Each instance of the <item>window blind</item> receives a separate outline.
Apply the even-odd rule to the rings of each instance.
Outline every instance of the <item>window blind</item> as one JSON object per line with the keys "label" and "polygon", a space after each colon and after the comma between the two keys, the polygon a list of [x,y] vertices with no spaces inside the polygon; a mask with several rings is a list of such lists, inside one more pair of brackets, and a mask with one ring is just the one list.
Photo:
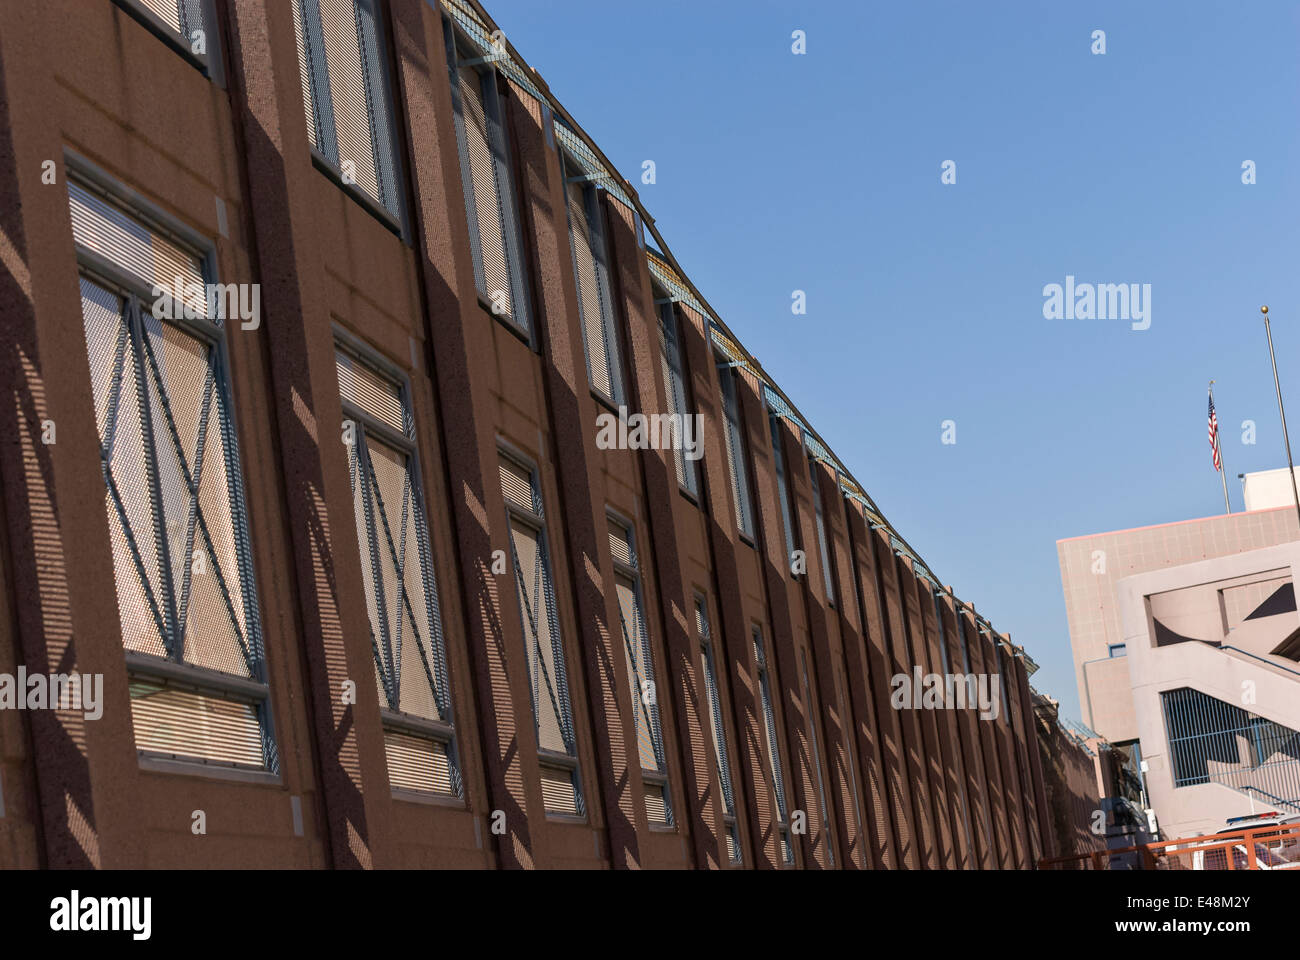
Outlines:
{"label": "window blind", "polygon": [[829,556],[827,537],[823,511],[822,494],[818,474],[817,463],[814,458],[809,458],[809,467],[816,526],[826,599],[830,605],[835,606],[835,594]]}
{"label": "window blind", "polygon": [[789,567],[790,559],[794,552],[793,522],[791,510],[782,443],[782,429],[777,416],[774,414],[769,416],[775,468],[787,555],[787,571]]}
{"label": "window blind", "polygon": [[[143,655],[131,666],[136,740],[140,750],[206,762],[245,764],[276,769],[266,696],[242,704],[232,700],[221,674],[264,685],[264,657],[235,430],[216,324],[198,318],[190,326],[153,317],[154,285],[172,288],[175,276],[200,285],[205,279],[202,258],[105,193],[74,176],[69,183],[70,218],[83,272],[80,279],[82,316],[98,431],[121,632],[125,648]],[[159,673],[166,662],[192,666],[199,693],[180,691],[149,675],[151,662]],[[203,318],[202,294],[190,306]]]}
{"label": "window blind", "polygon": [[[672,302],[660,303],[659,323],[661,362],[666,396],[671,413],[685,418],[688,414],[685,385],[677,319]],[[698,496],[698,485],[695,464],[686,458],[684,449],[674,448],[674,457],[678,483],[693,496]]]}
{"label": "window blind", "polygon": [[671,823],[671,808],[666,780],[666,764],[651,642],[642,607],[639,575],[636,569],[636,557],[630,529],[610,518],[608,525],[612,554],[625,567],[615,571],[615,591],[619,606],[620,624],[635,721],[639,759],[642,770],[653,774],[644,778],[646,796],[656,795],[656,799],[648,803],[647,812],[652,822]]}
{"label": "window blind", "polygon": [[[508,508],[511,553],[526,650],[533,713],[539,750],[577,758],[576,741],[564,653],[541,512],[541,497],[530,470],[504,455],[499,461],[502,487]],[[565,768],[562,779],[568,785],[557,795],[558,778],[547,773],[544,764],[543,783],[547,811],[563,813],[581,812],[582,804],[577,769]]]}
{"label": "window blind", "polygon": [[704,598],[697,596],[695,602],[695,614],[697,630],[701,645],[701,655],[710,724],[710,730],[723,797],[726,851],[731,864],[740,862],[742,853],[740,845],[731,777],[729,754],[714,661],[711,637]]}
{"label": "window blind", "polygon": [[[596,188],[582,182],[566,183],[567,212],[579,307],[590,384],[600,395],[616,404],[624,400],[617,339],[609,288],[607,254]],[[566,172],[575,169],[565,163]]]}
{"label": "window blind", "polygon": [[[452,716],[445,643],[426,510],[415,451],[413,418],[401,384],[345,349],[336,350],[336,367],[344,416],[350,420],[349,471],[379,700],[398,717],[408,716],[451,726]],[[443,740],[413,726],[386,733],[391,786],[459,795],[462,789],[453,736]]]}
{"label": "window blind", "polygon": [[343,177],[394,216],[400,216],[400,207],[394,127],[381,39],[378,6],[380,0],[293,0],[306,120],[312,145]]}
{"label": "window blind", "polygon": [[786,796],[783,763],[781,757],[767,661],[761,629],[755,626],[752,635],[759,685],[760,698],[772,784],[779,818],[778,831],[780,836],[783,863],[793,862],[792,849],[789,844],[788,831],[788,806]]}
{"label": "window blind", "polygon": [[458,63],[459,55],[453,27],[448,23],[445,27],[464,194],[478,291],[496,315],[508,320],[524,332],[531,331],[525,288],[523,252],[514,198],[496,72]]}
{"label": "window blind", "polygon": [[724,413],[726,422],[726,449],[737,528],[745,536],[752,539],[754,534],[752,515],[745,461],[744,444],[740,424],[734,372],[731,368],[720,368],[718,372],[723,396]]}

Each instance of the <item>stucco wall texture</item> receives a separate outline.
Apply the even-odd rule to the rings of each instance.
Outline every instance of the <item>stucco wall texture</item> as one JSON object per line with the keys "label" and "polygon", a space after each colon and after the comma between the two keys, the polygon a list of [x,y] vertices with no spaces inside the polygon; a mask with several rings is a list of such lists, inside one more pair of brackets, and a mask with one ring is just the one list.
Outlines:
{"label": "stucco wall texture", "polygon": [[[779,422],[796,542],[807,548],[807,575],[790,574],[767,407],[753,374],[740,367],[739,403],[756,525],[752,540],[736,532],[717,364],[702,317],[678,308],[689,402],[704,424],[699,496],[678,487],[671,450],[599,449],[595,423],[604,406],[589,390],[564,200],[564,173],[547,112],[523,89],[501,77],[533,319],[532,344],[493,315],[477,295],[440,7],[424,0],[380,3],[392,80],[406,224],[395,231],[311,159],[291,5],[280,0],[216,0],[218,79],[211,79],[112,0],[0,5],[0,470],[4,491],[0,557],[0,673],[73,670],[105,677],[103,718],[88,721],[75,711],[0,711],[0,867],[421,868],[726,868],[724,812],[694,618],[695,596],[703,596],[712,631],[743,867],[785,867],[751,630],[764,634],[787,813],[802,812],[808,828],[791,836],[795,868],[1025,868],[1056,851],[1060,811],[1045,777],[1025,665],[1013,648],[916,572],[820,462],[810,476],[803,439],[787,419]],[[135,746],[66,183],[69,150],[212,242],[221,281],[260,284],[262,326],[225,332],[280,768],[278,776],[248,781],[215,770],[142,767]],[[333,357],[342,330],[408,377],[445,634],[464,798],[442,802],[395,794],[389,785],[357,534]],[[587,812],[559,819],[544,811],[522,623],[512,579],[492,571],[492,552],[508,546],[497,459],[502,442],[538,464]],[[648,821],[605,517],[608,510],[632,521],[657,677],[673,826]],[[668,411],[659,352],[658,314],[637,213],[601,190],[621,360],[631,409]],[[962,668],[964,637],[974,673],[1004,671],[1008,708],[989,721],[970,711],[893,709],[890,676]],[[812,497],[821,496],[836,603],[826,600]],[[348,679],[358,679],[355,705],[338,695]],[[57,443],[42,443],[44,422],[57,423]]]}

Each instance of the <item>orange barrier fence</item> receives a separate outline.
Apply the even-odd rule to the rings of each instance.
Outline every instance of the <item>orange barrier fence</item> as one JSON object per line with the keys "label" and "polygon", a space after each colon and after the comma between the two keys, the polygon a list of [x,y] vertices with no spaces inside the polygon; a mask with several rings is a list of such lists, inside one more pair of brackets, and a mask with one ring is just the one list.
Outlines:
{"label": "orange barrier fence", "polygon": [[1041,860],[1037,867],[1046,870],[1166,869],[1171,870],[1300,870],[1300,824],[1257,827],[1241,831],[1150,843]]}

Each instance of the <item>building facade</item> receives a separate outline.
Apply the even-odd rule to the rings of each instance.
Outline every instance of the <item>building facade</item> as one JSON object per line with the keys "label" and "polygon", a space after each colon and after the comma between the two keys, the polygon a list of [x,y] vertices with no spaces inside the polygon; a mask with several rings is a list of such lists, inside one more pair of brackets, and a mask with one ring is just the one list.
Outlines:
{"label": "building facade", "polygon": [[[1026,655],[938,582],[680,270],[634,192],[478,6],[465,0],[55,0],[0,9],[0,310],[0,472],[4,487],[0,676],[78,679],[80,695],[0,711],[0,866],[126,867],[1026,868],[1053,851]],[[890,678],[914,672],[998,677],[1001,707],[983,721],[974,710],[895,709]]]}
{"label": "building facade", "polygon": [[1294,502],[1248,512],[1060,541],[1058,547],[1084,718],[1137,772],[1142,796],[1161,834],[1170,839],[1217,832],[1228,818],[1264,812],[1287,816],[1300,813],[1300,628],[1293,585],[1297,558],[1297,515]]}

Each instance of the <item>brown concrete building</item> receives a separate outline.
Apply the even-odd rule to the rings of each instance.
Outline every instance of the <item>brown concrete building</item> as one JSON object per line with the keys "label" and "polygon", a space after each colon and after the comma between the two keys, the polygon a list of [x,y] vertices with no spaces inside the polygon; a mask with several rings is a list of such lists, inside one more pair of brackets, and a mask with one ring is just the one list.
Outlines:
{"label": "brown concrete building", "polygon": [[[0,7],[0,468],[4,491],[0,576],[0,676],[103,678],[95,710],[83,699],[0,713],[0,866],[123,867],[1023,868],[1054,852],[1025,654],[939,583],[685,276],[634,193],[477,4],[461,0],[54,0]],[[997,715],[891,707],[891,677],[916,669],[998,677]]]}

